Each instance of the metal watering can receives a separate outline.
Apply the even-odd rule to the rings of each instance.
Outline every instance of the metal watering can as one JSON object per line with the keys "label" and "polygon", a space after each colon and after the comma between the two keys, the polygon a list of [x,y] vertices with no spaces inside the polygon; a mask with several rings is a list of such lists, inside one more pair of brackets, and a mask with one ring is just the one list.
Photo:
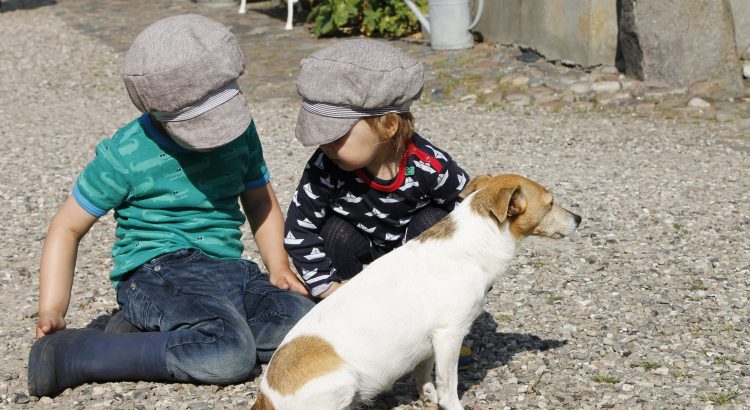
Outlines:
{"label": "metal watering can", "polygon": [[416,16],[422,26],[430,35],[432,48],[438,50],[444,50],[470,48],[475,44],[472,34],[468,31],[475,27],[482,14],[484,0],[478,0],[477,14],[472,22],[470,16],[470,0],[429,0],[429,22],[412,0],[404,0],[407,5]]}

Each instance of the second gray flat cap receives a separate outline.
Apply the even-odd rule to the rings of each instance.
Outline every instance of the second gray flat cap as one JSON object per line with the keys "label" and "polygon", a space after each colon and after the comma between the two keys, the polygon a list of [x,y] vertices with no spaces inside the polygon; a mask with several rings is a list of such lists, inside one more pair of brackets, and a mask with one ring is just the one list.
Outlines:
{"label": "second gray flat cap", "polygon": [[[306,101],[367,110],[408,104],[420,97],[424,85],[422,64],[400,50],[381,41],[365,39],[341,41],[318,51],[301,61],[301,71],[297,81],[297,91]],[[306,146],[321,145],[335,140],[346,134],[359,118],[334,118],[312,113],[301,107],[298,117],[295,135]]]}

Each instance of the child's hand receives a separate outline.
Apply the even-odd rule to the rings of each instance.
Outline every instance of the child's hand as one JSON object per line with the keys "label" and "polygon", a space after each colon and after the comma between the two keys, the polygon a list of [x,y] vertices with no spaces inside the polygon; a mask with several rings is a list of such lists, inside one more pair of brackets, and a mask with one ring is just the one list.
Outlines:
{"label": "child's hand", "polygon": [[308,292],[304,285],[300,282],[298,278],[288,267],[287,269],[277,270],[270,274],[270,282],[275,286],[281,289],[294,291],[304,296],[309,296]]}
{"label": "child's hand", "polygon": [[40,312],[38,317],[36,329],[36,336],[37,338],[51,334],[66,327],[66,323],[62,314],[54,312]]}
{"label": "child's hand", "polygon": [[340,287],[341,287],[343,283],[341,282],[333,282],[329,288],[319,296],[322,300],[329,296]]}

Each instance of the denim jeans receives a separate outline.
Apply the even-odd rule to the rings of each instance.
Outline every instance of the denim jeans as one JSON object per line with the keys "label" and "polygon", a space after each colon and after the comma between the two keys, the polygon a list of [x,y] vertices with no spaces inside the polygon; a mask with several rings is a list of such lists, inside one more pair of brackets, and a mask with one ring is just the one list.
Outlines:
{"label": "denim jeans", "polygon": [[168,370],[180,381],[222,384],[241,382],[248,379],[258,361],[267,363],[286,334],[294,325],[314,304],[306,298],[296,293],[279,289],[271,284],[267,274],[262,274],[255,262],[239,259],[219,259],[208,256],[196,249],[186,249],[159,256],[141,266],[120,282],[117,292],[117,300],[127,320],[144,331],[168,332],[166,358]]}

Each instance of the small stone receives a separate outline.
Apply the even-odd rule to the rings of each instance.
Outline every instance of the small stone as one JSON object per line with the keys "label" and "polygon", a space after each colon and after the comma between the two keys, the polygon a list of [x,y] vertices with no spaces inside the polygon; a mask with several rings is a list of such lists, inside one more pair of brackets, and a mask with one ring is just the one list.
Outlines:
{"label": "small stone", "polygon": [[591,86],[589,83],[585,82],[578,82],[573,84],[572,84],[569,89],[575,94],[579,95],[584,94],[590,91],[591,90]]}
{"label": "small stone", "polygon": [[509,103],[515,106],[527,106],[531,104],[531,99],[528,95],[524,94],[509,94],[505,96],[505,100]]}
{"label": "small stone", "polygon": [[20,404],[24,404],[29,403],[30,399],[29,396],[23,393],[16,393],[13,398],[13,403]]}
{"label": "small stone", "polygon": [[696,97],[690,99],[688,103],[688,107],[697,108],[710,108],[711,104],[702,98]]}
{"label": "small stone", "polygon": [[743,63],[743,77],[747,79],[750,79],[750,62],[747,61]]}
{"label": "small stone", "polygon": [[45,396],[45,397],[40,398],[39,403],[45,405],[45,406],[52,405],[53,403],[53,399]]}
{"label": "small stone", "polygon": [[620,90],[621,86],[619,82],[615,81],[602,81],[600,82],[596,82],[591,85],[591,89],[598,93],[608,92],[606,93],[613,93]]}

